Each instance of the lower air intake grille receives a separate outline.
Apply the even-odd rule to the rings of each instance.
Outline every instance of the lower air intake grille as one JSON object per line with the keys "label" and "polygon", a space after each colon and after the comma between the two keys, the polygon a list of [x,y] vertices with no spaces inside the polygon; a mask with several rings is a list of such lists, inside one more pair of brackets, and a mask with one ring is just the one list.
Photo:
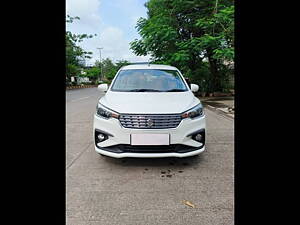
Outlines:
{"label": "lower air intake grille", "polygon": [[199,149],[202,147],[195,147],[184,145],[179,144],[156,146],[134,146],[126,144],[121,144],[117,145],[108,147],[103,147],[100,149],[107,151],[117,153],[171,153],[169,152],[184,153],[194,151]]}

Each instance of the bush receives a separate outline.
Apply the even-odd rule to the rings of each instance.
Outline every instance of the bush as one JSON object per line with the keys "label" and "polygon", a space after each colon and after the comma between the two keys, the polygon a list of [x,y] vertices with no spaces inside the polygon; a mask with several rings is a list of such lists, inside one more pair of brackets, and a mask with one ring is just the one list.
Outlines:
{"label": "bush", "polygon": [[209,92],[210,76],[209,66],[208,63],[204,62],[200,67],[193,72],[191,70],[187,70],[187,72],[185,73],[188,78],[190,78],[190,82],[198,85],[199,87],[199,93],[208,92]]}
{"label": "bush", "polygon": [[233,82],[234,76],[234,70],[230,68],[226,67],[228,66],[224,66],[223,65],[222,70],[221,76],[222,74],[221,84],[222,90],[220,91],[228,93],[230,89],[234,89],[234,80]]}

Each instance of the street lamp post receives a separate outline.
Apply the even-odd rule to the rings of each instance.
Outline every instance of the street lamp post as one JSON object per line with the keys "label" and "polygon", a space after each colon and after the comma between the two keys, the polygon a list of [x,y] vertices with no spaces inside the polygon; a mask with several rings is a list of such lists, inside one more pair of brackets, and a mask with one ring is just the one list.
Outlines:
{"label": "street lamp post", "polygon": [[101,79],[103,75],[102,71],[102,67],[103,67],[101,63],[101,49],[104,49],[102,47],[100,48],[96,48],[99,49],[100,57],[100,63],[101,69],[100,67],[101,70],[99,79],[101,80]]}

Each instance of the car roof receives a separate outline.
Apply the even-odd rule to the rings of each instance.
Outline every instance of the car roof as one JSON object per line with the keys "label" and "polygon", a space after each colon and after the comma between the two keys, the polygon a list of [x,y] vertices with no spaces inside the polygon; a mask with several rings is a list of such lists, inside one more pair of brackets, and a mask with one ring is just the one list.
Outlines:
{"label": "car roof", "polygon": [[131,64],[133,65],[128,65],[121,68],[120,70],[138,69],[155,69],[172,70],[178,70],[177,68],[172,66],[159,64]]}

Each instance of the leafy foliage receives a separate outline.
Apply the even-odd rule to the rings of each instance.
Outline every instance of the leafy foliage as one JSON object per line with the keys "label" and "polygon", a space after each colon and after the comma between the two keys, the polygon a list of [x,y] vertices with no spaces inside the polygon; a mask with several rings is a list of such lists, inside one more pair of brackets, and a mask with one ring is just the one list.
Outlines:
{"label": "leafy foliage", "polygon": [[[82,67],[84,67],[84,63],[86,58],[91,58],[91,56],[92,52],[88,52],[84,50],[79,46],[78,47],[78,43],[82,42],[84,39],[88,39],[93,37],[97,35],[78,34],[74,34],[70,31],[66,31],[65,39],[66,43],[66,75],[69,80],[71,76],[75,76],[78,75]],[[68,15],[67,14],[67,18],[66,22],[69,23],[73,23],[74,20],[78,20],[81,18],[77,17],[72,17]]]}
{"label": "leafy foliage", "polygon": [[99,68],[103,67],[102,68],[102,72],[105,80],[111,81],[113,79],[117,72],[121,67],[129,64],[129,62],[125,60],[120,60],[115,63],[113,63],[111,59],[107,58],[105,59],[101,61],[103,62],[96,61],[95,66]]}
{"label": "leafy foliage", "polygon": [[234,17],[234,5],[227,7],[223,6],[224,8],[217,12],[217,10],[212,16],[208,17],[202,18],[197,21],[196,25],[205,31],[205,35],[199,39],[199,46],[203,45],[202,48],[205,49],[213,46],[214,50],[213,51],[213,57],[216,59],[233,60],[234,56],[234,38],[233,40],[234,34],[234,20],[233,15]]}
{"label": "leafy foliage", "polygon": [[225,89],[224,81],[229,73],[224,65],[224,61],[232,61],[234,57],[234,42],[233,38],[234,28],[234,6],[232,0],[197,0],[193,1],[189,0],[149,0],[145,5],[147,9],[148,18],[140,18],[137,23],[136,27],[141,37],[141,40],[136,39],[130,43],[131,48],[136,55],[150,55],[156,63],[170,64],[180,68],[186,76],[190,77],[193,81],[199,84],[203,91],[217,91]]}
{"label": "leafy foliage", "polygon": [[94,84],[95,82],[99,77],[100,75],[100,68],[96,67],[91,67],[93,68],[87,69],[85,71],[85,75],[83,75],[81,76],[88,77]]}
{"label": "leafy foliage", "polygon": [[[91,57],[92,52],[88,52],[81,48],[78,44],[84,40],[92,38],[97,34],[92,35],[84,34],[74,34],[70,31],[66,31],[66,74],[69,82],[71,76],[76,76],[78,75],[83,77],[87,77],[94,83],[100,78],[101,72],[101,66],[102,68],[102,72],[105,80],[111,81],[114,77],[119,69],[123,66],[129,64],[129,62],[125,60],[120,60],[114,63],[108,58],[104,59],[101,63],[97,60],[94,67],[88,69],[84,69],[85,74],[81,74],[81,72],[85,66],[84,60]],[[67,15],[66,23],[72,23],[76,20],[81,19],[78,17],[72,17]]]}

